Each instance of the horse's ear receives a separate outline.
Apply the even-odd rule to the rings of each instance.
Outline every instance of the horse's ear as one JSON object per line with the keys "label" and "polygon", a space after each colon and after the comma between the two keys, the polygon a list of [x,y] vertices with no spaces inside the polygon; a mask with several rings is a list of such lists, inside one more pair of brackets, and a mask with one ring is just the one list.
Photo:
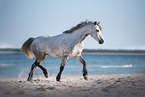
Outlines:
{"label": "horse's ear", "polygon": [[96,22],[95,20],[94,25],[97,25],[97,21]]}
{"label": "horse's ear", "polygon": [[96,23],[99,24],[100,24],[100,22]]}
{"label": "horse's ear", "polygon": [[86,23],[90,22],[88,21],[90,20],[86,20]]}

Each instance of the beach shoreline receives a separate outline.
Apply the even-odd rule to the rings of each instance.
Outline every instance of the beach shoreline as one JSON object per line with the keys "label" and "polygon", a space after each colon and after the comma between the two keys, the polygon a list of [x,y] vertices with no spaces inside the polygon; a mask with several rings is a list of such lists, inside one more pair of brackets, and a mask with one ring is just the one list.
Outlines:
{"label": "beach shoreline", "polygon": [[91,53],[81,53],[84,54],[93,54],[91,55],[95,54],[100,55],[98,54],[103,55],[145,55],[145,53],[104,53],[95,52]]}
{"label": "beach shoreline", "polygon": [[22,78],[2,79],[1,77],[0,82],[0,89],[1,87],[0,96],[3,97],[13,97],[17,96],[24,97],[36,97],[40,96],[47,97],[91,97],[118,97],[116,96],[123,97],[143,97],[145,94],[145,75],[144,73],[142,74],[118,74],[98,75],[91,75],[87,76],[90,78],[87,81],[82,78],[84,77],[80,76],[62,76],[62,78],[60,82],[57,82],[55,78],[57,77],[53,76],[49,76],[49,78],[39,77],[34,77],[33,81],[28,82],[27,79],[28,78]]}
{"label": "beach shoreline", "polygon": [[[98,52],[83,52],[82,55],[88,55],[86,54],[96,55],[94,54],[99,55],[145,55],[145,53],[113,53],[115,52],[111,53],[108,53],[104,52],[106,53]],[[24,52],[11,51],[0,51],[0,54],[9,53],[22,53]]]}

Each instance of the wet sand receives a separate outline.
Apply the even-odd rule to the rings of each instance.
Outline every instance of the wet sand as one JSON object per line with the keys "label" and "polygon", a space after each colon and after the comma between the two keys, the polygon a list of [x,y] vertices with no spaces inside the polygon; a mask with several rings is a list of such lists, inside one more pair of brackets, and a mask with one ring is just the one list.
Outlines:
{"label": "wet sand", "polygon": [[87,76],[90,78],[87,81],[82,78],[84,77],[80,76],[62,76],[62,78],[60,82],[58,82],[55,80],[55,76],[51,76],[48,78],[41,77],[33,78],[33,81],[28,82],[27,79],[27,78],[7,79],[0,79],[0,97],[145,97],[145,74],[115,74],[113,75],[91,75]]}

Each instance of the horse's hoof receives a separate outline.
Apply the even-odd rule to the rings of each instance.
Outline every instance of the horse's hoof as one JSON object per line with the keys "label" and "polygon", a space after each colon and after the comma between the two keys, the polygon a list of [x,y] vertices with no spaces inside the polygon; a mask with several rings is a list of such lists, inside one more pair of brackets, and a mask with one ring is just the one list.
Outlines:
{"label": "horse's hoof", "polygon": [[56,81],[60,81],[60,79],[56,78]]}
{"label": "horse's hoof", "polygon": [[45,73],[44,75],[47,79],[48,77],[48,73]]}
{"label": "horse's hoof", "polygon": [[60,80],[61,79],[57,79],[55,80],[59,82]]}
{"label": "horse's hoof", "polygon": [[28,78],[27,81],[32,81],[32,79],[30,78]]}
{"label": "horse's hoof", "polygon": [[88,80],[88,77],[84,76],[84,79],[87,80]]}
{"label": "horse's hoof", "polygon": [[56,81],[60,81],[60,77],[57,76],[56,79]]}
{"label": "horse's hoof", "polygon": [[44,76],[47,78],[48,78],[48,73],[46,69],[44,70],[46,71],[43,71]]}
{"label": "horse's hoof", "polygon": [[27,81],[32,81],[33,75],[33,73],[29,73],[29,75]]}

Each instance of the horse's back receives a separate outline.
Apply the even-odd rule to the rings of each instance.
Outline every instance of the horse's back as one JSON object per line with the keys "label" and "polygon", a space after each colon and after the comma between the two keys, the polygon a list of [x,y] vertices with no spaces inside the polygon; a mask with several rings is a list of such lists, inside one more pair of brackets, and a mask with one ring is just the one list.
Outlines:
{"label": "horse's back", "polygon": [[35,55],[35,57],[37,53],[41,53],[45,52],[45,42],[47,38],[52,37],[50,36],[38,36],[40,37],[36,37],[32,43],[31,45],[31,49],[32,51]]}

